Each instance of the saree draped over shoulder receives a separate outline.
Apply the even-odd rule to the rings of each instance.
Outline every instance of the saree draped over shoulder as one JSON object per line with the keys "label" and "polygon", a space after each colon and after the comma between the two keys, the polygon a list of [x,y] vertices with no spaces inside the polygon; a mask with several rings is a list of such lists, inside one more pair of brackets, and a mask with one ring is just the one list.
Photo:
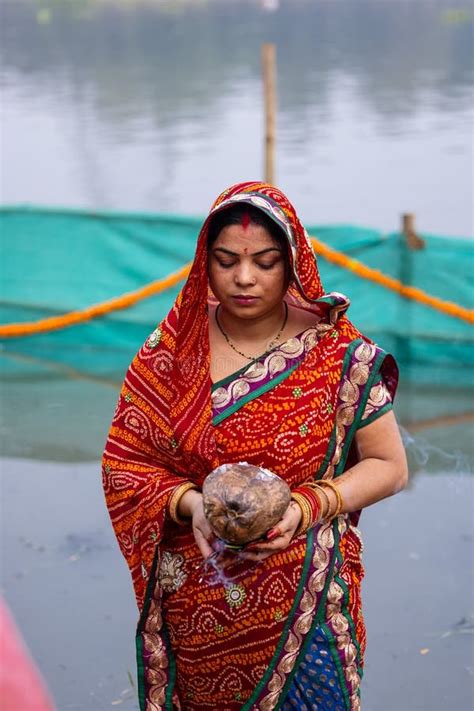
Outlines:
{"label": "saree draped over shoulder", "polygon": [[[358,709],[366,634],[360,606],[361,540],[357,528],[358,514],[344,514],[293,539],[289,547],[257,564],[235,557],[223,571],[204,567],[189,524],[179,525],[170,515],[169,503],[175,488],[189,481],[200,488],[207,474],[219,464],[244,461],[273,470],[293,488],[311,479],[335,479],[356,461],[355,432],[389,410],[397,385],[397,368],[392,358],[360,334],[345,316],[349,301],[340,293],[324,294],[310,242],[290,203],[276,188],[262,183],[242,183],[224,192],[216,201],[201,231],[191,273],[172,310],[144,344],[127,371],[103,458],[103,480],[107,503],[117,539],[131,571],[141,614],[136,632],[140,707],[144,711],[171,709],[220,711],[290,709]],[[315,325],[283,343],[248,366],[216,384],[211,384],[208,326],[207,230],[210,216],[239,201],[257,206],[280,226],[288,241],[292,278],[286,301],[315,314]]]}

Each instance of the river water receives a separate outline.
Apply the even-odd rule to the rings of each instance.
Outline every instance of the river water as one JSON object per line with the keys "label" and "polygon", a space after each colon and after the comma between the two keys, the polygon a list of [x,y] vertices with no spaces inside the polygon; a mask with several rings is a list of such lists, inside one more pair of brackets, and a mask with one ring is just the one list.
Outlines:
{"label": "river water", "polygon": [[307,224],[352,223],[392,231],[398,227],[400,212],[416,212],[419,230],[438,234],[472,236],[472,45],[473,7],[464,0],[183,0],[163,1],[99,0],[2,0],[3,27],[1,48],[2,136],[3,159],[1,199],[3,203],[33,203],[202,214],[224,186],[240,180],[263,177],[263,109],[259,50],[264,41],[274,42],[277,48],[278,98],[276,183],[289,193]]}
{"label": "river water", "polygon": [[[471,3],[430,0],[148,0],[0,0],[2,13],[1,70],[1,202],[203,214],[220,189],[236,181],[263,177],[263,119],[260,54],[262,42],[276,43],[278,72],[277,183],[287,192],[307,224],[351,223],[391,231],[398,227],[400,212],[415,211],[420,232],[472,237],[473,9]],[[136,709],[132,636],[136,615],[129,577],[114,540],[103,502],[97,462],[117,393],[115,387],[43,377],[31,387],[28,378],[3,389],[5,440],[2,468],[3,592],[61,710],[100,711],[113,707]],[[472,707],[472,517],[473,478],[466,475],[473,434],[465,422],[421,433],[408,447],[414,470],[423,469],[406,492],[367,511],[363,518],[368,574],[366,605],[369,638],[363,709],[465,711]],[[454,415],[468,408],[468,392],[429,393],[427,410],[449,397]],[[410,400],[402,387],[400,411],[410,410]]]}

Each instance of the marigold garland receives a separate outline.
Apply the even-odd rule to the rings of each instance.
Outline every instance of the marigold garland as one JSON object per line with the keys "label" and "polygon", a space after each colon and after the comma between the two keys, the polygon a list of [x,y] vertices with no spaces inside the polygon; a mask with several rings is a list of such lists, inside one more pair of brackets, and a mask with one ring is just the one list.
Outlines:
{"label": "marigold garland", "polygon": [[465,321],[469,323],[474,323],[474,311],[454,303],[430,295],[417,287],[404,285],[401,281],[386,275],[376,269],[367,266],[357,260],[347,256],[341,252],[337,251],[312,236],[311,241],[316,253],[330,262],[355,273],[360,277],[378,284],[401,295],[405,298],[416,301],[448,315]]}
{"label": "marigold garland", "polygon": [[[0,325],[0,338],[12,338],[50,332],[89,321],[117,310],[130,308],[140,301],[171,288],[188,276],[191,265],[188,263],[177,271],[164,278],[152,282],[136,290],[98,304],[79,310],[33,322],[16,323]],[[474,311],[430,295],[416,287],[405,285],[400,281],[362,263],[328,246],[312,236],[311,241],[316,253],[331,263],[353,272],[362,278],[371,281],[397,293],[403,297],[423,304],[448,315],[474,324]]]}
{"label": "marigold garland", "polygon": [[62,315],[47,318],[34,322],[29,322],[0,325],[0,337],[6,338],[27,336],[42,333],[50,332],[82,323],[118,310],[130,308],[140,301],[164,291],[174,286],[180,281],[186,278],[190,270],[191,265],[187,264],[177,271],[162,279],[156,280],[141,288],[123,295],[80,310],[73,311]]}

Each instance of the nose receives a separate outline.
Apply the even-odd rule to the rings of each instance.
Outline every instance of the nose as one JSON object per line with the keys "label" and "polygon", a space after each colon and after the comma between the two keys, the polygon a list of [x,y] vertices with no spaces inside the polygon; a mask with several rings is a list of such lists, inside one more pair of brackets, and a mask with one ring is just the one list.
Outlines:
{"label": "nose", "polygon": [[234,278],[236,285],[244,287],[256,284],[256,278],[253,272],[252,266],[245,261],[242,261],[237,267],[234,274]]}

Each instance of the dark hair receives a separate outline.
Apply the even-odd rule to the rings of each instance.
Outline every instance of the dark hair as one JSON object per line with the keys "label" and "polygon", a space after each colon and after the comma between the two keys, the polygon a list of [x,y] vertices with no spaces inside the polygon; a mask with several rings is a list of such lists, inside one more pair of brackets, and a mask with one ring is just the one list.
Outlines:
{"label": "dark hair", "polygon": [[211,219],[208,230],[207,248],[209,252],[220,233],[225,227],[232,225],[242,225],[244,221],[244,215],[247,215],[249,219],[249,224],[257,225],[265,228],[281,249],[284,258],[285,266],[285,280],[288,288],[292,278],[290,263],[288,242],[284,231],[268,216],[262,211],[252,205],[244,204],[238,204],[215,214]]}
{"label": "dark hair", "polygon": [[244,220],[244,215],[248,215],[250,224],[258,225],[265,228],[276,242],[283,248],[286,255],[288,249],[286,237],[282,229],[269,217],[263,212],[254,206],[245,204],[239,204],[223,210],[215,214],[211,219],[208,229],[208,238],[207,245],[209,250],[212,246],[222,229],[231,225],[242,225]]}

